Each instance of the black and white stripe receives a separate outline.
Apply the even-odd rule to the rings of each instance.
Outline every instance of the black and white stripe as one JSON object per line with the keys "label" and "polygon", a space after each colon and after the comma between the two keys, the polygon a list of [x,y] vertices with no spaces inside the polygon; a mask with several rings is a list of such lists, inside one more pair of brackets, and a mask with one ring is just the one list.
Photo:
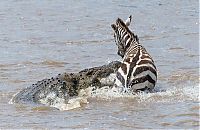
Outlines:
{"label": "black and white stripe", "polygon": [[123,92],[134,92],[139,90],[150,89],[150,90],[154,88],[157,80],[157,72],[156,67],[152,58],[148,53],[144,47],[139,43],[139,41],[138,37],[134,33],[129,30],[128,25],[130,25],[131,20],[131,16],[126,20],[125,24],[121,19],[117,18],[116,23],[111,25],[114,31],[114,33],[115,41],[118,47],[118,54],[123,58],[122,63],[119,69],[118,68],[117,77],[115,82],[115,86],[122,87]]}

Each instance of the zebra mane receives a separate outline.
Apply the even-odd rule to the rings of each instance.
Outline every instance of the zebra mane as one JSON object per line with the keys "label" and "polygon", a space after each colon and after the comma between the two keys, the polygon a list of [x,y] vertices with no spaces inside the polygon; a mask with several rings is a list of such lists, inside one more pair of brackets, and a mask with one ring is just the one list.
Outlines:
{"label": "zebra mane", "polygon": [[116,25],[122,27],[127,31],[129,35],[133,37],[133,39],[135,39],[138,43],[139,39],[138,36],[133,33],[123,21],[122,19],[118,18],[116,21]]}

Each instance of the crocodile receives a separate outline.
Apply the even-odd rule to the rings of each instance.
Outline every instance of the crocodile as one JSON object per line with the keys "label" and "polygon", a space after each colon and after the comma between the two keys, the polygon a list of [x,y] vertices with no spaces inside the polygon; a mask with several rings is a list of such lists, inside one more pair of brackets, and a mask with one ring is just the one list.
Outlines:
{"label": "crocodile", "polygon": [[78,96],[81,90],[86,89],[89,87],[93,87],[94,90],[100,88],[104,86],[108,86],[113,87],[115,78],[109,78],[110,76],[115,75],[115,73],[118,69],[120,66],[121,62],[117,61],[114,61],[110,63],[109,64],[97,67],[89,68],[90,69],[85,69],[77,73],[67,73],[59,74],[56,76],[48,79],[44,79],[28,87],[23,89],[16,94],[15,94],[11,100],[12,103],[35,103],[44,104],[43,102],[45,99],[45,105],[52,105],[62,100],[62,102],[67,103],[71,98],[76,97]]}

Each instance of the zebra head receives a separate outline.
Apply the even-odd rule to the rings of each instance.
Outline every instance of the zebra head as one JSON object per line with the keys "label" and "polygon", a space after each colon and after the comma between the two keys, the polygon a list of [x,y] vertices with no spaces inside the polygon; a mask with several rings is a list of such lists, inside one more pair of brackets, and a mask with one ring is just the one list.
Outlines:
{"label": "zebra head", "polygon": [[132,34],[134,36],[132,32],[129,30],[128,26],[130,25],[132,18],[131,14],[125,22],[123,22],[123,20],[119,18],[116,20],[116,24],[112,24],[111,27],[113,28],[114,32],[114,37],[116,44],[118,47],[118,55],[119,55],[123,58],[125,54],[126,50],[130,45],[128,41],[127,43],[127,40],[131,41],[130,38],[132,38]]}

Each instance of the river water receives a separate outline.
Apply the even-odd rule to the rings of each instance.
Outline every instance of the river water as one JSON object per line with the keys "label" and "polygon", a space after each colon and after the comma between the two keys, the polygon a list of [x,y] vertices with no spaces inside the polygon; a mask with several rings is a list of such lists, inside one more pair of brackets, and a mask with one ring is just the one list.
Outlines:
{"label": "river water", "polygon": [[[157,129],[199,129],[199,109],[200,111],[199,86],[199,13],[198,0],[186,0],[182,1],[170,0],[154,0],[150,1],[130,0],[125,0],[120,2],[113,0],[107,0],[95,1],[89,0],[85,1],[73,0],[48,0],[37,1],[31,0],[9,0],[0,2],[0,107],[0,128],[18,129],[39,128],[57,129],[61,128],[70,129],[97,129],[101,130],[112,129],[146,129],[150,128]],[[89,103],[79,108],[66,111],[61,111],[55,108],[25,104],[10,104],[8,103],[14,94],[24,88],[45,78],[49,78],[63,72],[77,72],[83,69],[106,64],[112,61],[121,59],[116,53],[117,48],[114,42],[112,29],[110,25],[114,22],[117,17],[125,19],[131,14],[133,15],[133,22],[130,28],[138,35],[141,42],[146,48],[152,56],[158,69],[158,81],[156,88],[165,91],[151,94],[142,94],[136,97],[128,98],[92,98],[88,99]]]}

